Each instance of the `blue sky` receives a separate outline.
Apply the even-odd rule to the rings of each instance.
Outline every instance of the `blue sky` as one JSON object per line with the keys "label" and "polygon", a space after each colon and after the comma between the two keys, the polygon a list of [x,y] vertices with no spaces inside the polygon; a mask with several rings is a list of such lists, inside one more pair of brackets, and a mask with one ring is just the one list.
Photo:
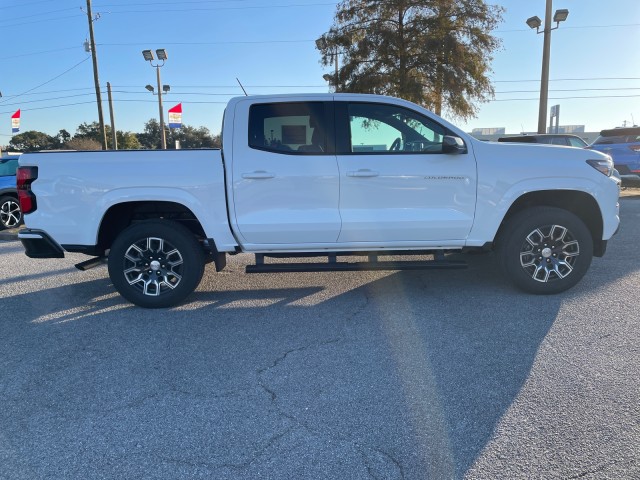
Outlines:
{"label": "blue sky", "polygon": [[[163,98],[166,109],[183,102],[183,122],[193,126],[205,126],[215,133],[219,132],[225,101],[242,92],[236,82],[238,76],[250,94],[289,92],[328,92],[323,76],[329,69],[321,67],[314,41],[331,26],[338,2],[318,0],[196,0],[188,1],[92,0],[93,13],[100,16],[94,23],[101,86],[112,83],[117,130],[141,132],[147,119],[158,118],[157,98],[143,87],[156,83],[155,71],[142,57],[141,50],[165,48],[169,58],[161,70],[162,83],[171,85],[171,92]],[[82,46],[89,35],[85,0],[0,0],[0,93],[0,145],[7,145],[11,137],[11,114],[20,107],[22,112],[21,131],[38,130],[53,135],[64,128],[73,134],[80,123],[98,121],[91,58]],[[640,121],[640,2],[636,0],[554,0],[554,9],[568,8],[570,17],[552,34],[549,105],[560,104],[560,124],[585,124],[588,132]],[[529,29],[524,21],[533,14],[544,18],[545,0],[493,2],[506,8],[503,22],[495,33],[504,43],[495,56],[492,77],[496,91],[496,100],[482,105],[477,118],[464,122],[444,116],[469,131],[473,128],[506,127],[508,133],[536,130],[543,36]],[[106,92],[103,96],[105,120],[109,124]]]}

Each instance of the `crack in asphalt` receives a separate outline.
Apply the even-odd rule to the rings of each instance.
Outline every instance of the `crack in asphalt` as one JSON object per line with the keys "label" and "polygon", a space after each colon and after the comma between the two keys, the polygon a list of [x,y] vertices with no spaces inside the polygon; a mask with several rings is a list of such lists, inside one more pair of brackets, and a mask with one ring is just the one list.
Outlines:
{"label": "crack in asphalt", "polygon": [[346,436],[315,429],[295,416],[284,411],[278,403],[278,393],[266,383],[262,378],[264,374],[282,364],[290,355],[345,341],[344,327],[355,320],[370,305],[370,297],[365,289],[363,303],[344,318],[340,336],[321,342],[315,342],[288,350],[283,353],[267,366],[257,369],[258,385],[268,396],[277,414],[295,424],[283,432],[271,437],[265,446],[255,453],[251,459],[239,465],[225,465],[230,468],[245,469],[258,459],[270,447],[276,443],[296,427],[303,429],[313,436],[318,437],[324,437],[337,444],[349,445],[359,452],[367,469],[368,475],[374,479],[378,479],[371,457],[371,452],[377,453],[378,455],[387,459],[388,463],[393,464],[399,473],[401,479],[405,478],[404,470],[400,462],[392,455],[374,446],[362,444]]}
{"label": "crack in asphalt", "polygon": [[574,476],[568,477],[568,480],[573,480],[586,477],[586,476],[599,473],[616,464],[617,462],[613,461],[598,466],[593,468],[589,470],[584,471]]}

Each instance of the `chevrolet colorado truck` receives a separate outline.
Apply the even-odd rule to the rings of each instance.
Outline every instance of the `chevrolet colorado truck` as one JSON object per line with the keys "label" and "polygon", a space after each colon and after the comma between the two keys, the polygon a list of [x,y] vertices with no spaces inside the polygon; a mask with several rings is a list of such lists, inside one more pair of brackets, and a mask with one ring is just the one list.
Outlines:
{"label": "chevrolet colorado truck", "polygon": [[246,266],[247,272],[330,271],[372,269],[462,268],[466,263],[451,259],[451,253],[492,250],[504,274],[516,287],[535,294],[555,294],[574,286],[586,273],[594,256],[603,256],[608,241],[619,228],[619,181],[611,177],[613,166],[610,156],[589,150],[541,145],[499,144],[479,141],[422,107],[400,99],[374,95],[344,94],[308,94],[238,97],[229,101],[222,123],[222,149],[29,153],[21,155],[17,178],[20,201],[27,227],[18,234],[29,258],[61,258],[67,252],[80,252],[93,257],[77,266],[83,269],[106,261],[113,285],[126,300],[146,308],[169,307],[181,302],[198,287],[206,263],[213,262],[218,272],[225,267],[227,256],[243,252],[255,254],[255,264]]}

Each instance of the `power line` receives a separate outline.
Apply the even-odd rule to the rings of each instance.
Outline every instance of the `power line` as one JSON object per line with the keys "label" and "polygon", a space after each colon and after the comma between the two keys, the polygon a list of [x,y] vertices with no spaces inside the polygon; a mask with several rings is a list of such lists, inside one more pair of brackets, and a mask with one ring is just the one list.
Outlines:
{"label": "power line", "polygon": [[77,7],[69,7],[71,8],[67,8],[56,10],[50,11],[37,13],[23,16],[15,17],[17,16],[12,16],[12,20],[19,20],[23,19],[36,17],[50,14],[63,12],[73,10],[77,10]]}
{"label": "power line", "polygon": [[36,1],[27,3],[22,3],[19,5],[12,5],[4,6],[0,7],[0,10],[4,10],[14,8],[19,8],[32,5],[44,3],[58,2],[60,0],[38,0],[40,1]]}
{"label": "power line", "polygon": [[[563,24],[563,29],[582,29],[605,28],[628,27],[635,27],[640,26],[640,23],[635,23],[631,24],[620,24],[598,25],[592,25],[570,26],[564,26]],[[528,32],[530,29],[522,28],[518,28],[520,29],[496,30],[495,29],[495,33],[501,33],[524,32]]]}
{"label": "power line", "polygon": [[[559,97],[549,97],[550,100],[557,100],[580,99],[588,99],[611,98],[633,98],[640,97],[640,95],[604,95],[600,96],[581,96]],[[501,99],[497,99],[489,100],[489,102],[497,102],[520,101],[530,101],[532,100],[539,101],[539,98],[535,97],[536,98],[523,98]]]}
{"label": "power line", "polygon": [[[91,57],[87,57],[71,67],[60,74],[26,91],[11,97],[14,99],[33,91],[59,78],[77,67],[88,60]],[[0,100],[0,104],[7,102]]]}
{"label": "power line", "polygon": [[50,50],[27,53],[8,56],[4,57],[0,57],[0,60],[5,60],[22,57],[27,56],[32,56],[42,54],[46,54],[63,51],[66,51],[80,48],[79,46],[76,46],[72,47],[68,47]]}
{"label": "power line", "polygon": [[[163,9],[163,13],[179,13],[199,11],[204,11],[245,10],[250,9],[254,10],[259,9],[264,9],[299,8],[318,6],[335,6],[335,3],[312,3],[308,4],[295,4],[273,5],[221,7],[205,8],[193,8]],[[62,17],[48,18],[26,22],[0,24],[0,28],[6,28],[36,23],[56,21],[72,18],[79,16],[84,16],[82,13],[77,15],[71,15]],[[122,14],[141,13],[146,15],[150,12],[147,10],[120,10],[116,11],[105,12],[111,14]]]}
{"label": "power line", "polygon": [[62,20],[79,17],[83,17],[86,15],[82,14],[72,15],[61,17],[50,18],[25,22],[8,24],[4,24],[0,25],[0,28],[9,28],[19,26],[27,25],[36,23],[49,22],[56,22]]}
{"label": "power line", "polygon": [[[548,81],[588,81],[611,80],[640,80],[640,77],[589,77],[585,78],[567,78],[551,79]],[[534,82],[538,82],[541,80],[540,79],[516,80],[492,80],[493,83],[517,83]]]}

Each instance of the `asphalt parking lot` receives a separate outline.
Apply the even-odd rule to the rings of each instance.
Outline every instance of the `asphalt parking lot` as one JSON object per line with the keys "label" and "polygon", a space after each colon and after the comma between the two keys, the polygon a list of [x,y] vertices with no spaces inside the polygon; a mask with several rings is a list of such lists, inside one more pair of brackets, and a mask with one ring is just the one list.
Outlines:
{"label": "asphalt parking lot", "polygon": [[556,296],[532,296],[515,291],[499,277],[491,256],[470,256],[468,270],[409,272],[366,272],[245,275],[242,268],[250,259],[243,255],[232,258],[227,271],[216,275],[210,268],[197,292],[181,307],[151,311],[131,306],[115,293],[103,267],[80,273],[72,265],[86,258],[75,254],[60,260],[29,260],[10,232],[3,232],[0,241],[0,479],[167,479],[190,478],[223,479],[530,479],[640,479],[640,318],[637,302],[640,279],[640,196],[627,192],[621,201],[622,226],[603,258],[595,259],[586,277],[574,289]]}

